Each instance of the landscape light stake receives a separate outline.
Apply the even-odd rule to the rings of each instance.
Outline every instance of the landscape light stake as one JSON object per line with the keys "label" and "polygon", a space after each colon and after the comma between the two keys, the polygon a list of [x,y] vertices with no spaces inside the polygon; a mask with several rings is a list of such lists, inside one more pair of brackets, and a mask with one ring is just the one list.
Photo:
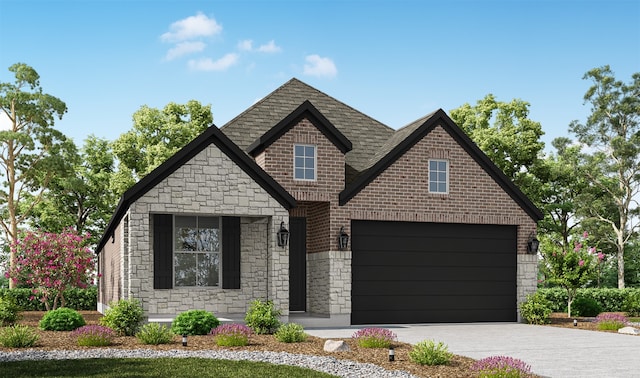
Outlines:
{"label": "landscape light stake", "polygon": [[576,326],[578,325],[578,323],[577,319],[574,319],[573,321],[573,325]]}
{"label": "landscape light stake", "polygon": [[395,356],[394,347],[392,346],[390,346],[388,352],[388,357],[390,362],[393,362],[395,360]]}
{"label": "landscape light stake", "polygon": [[183,334],[182,337],[182,345],[183,347],[187,347],[187,334]]}

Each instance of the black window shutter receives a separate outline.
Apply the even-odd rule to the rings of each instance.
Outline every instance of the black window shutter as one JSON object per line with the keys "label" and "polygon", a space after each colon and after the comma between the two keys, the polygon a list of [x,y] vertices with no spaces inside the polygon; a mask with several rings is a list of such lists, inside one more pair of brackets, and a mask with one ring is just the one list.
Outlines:
{"label": "black window shutter", "polygon": [[222,289],[240,289],[240,217],[222,217]]}
{"label": "black window shutter", "polygon": [[169,214],[153,214],[153,239],[154,259],[154,289],[171,289],[173,286],[172,261],[173,239],[172,241],[173,229],[173,216]]}

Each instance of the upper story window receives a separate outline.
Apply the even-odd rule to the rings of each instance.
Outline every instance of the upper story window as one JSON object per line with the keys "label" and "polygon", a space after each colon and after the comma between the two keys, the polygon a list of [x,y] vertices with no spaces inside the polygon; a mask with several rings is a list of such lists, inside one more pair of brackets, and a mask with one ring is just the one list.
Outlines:
{"label": "upper story window", "polygon": [[175,216],[174,221],[174,283],[176,287],[193,286],[218,286],[220,273],[220,229],[218,217],[180,216]]}
{"label": "upper story window", "polygon": [[447,194],[449,187],[448,183],[449,175],[449,164],[447,160],[429,160],[429,193],[438,193]]}
{"label": "upper story window", "polygon": [[294,179],[299,180],[316,180],[316,145],[300,145],[296,144],[294,147]]}

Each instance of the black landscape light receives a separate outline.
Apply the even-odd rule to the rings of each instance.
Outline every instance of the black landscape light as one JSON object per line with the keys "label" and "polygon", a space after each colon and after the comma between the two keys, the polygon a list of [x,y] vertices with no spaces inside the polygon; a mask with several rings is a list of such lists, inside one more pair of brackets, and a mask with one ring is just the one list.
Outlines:
{"label": "black landscape light", "polygon": [[576,326],[578,325],[578,323],[577,319],[574,319],[573,321],[573,325]]}
{"label": "black landscape light", "polygon": [[338,244],[339,250],[343,250],[347,248],[349,240],[349,236],[344,230],[344,226],[342,226],[340,230],[340,233],[338,237]]}
{"label": "black landscape light", "polygon": [[390,362],[393,362],[395,359],[395,354],[394,347],[392,346],[390,346],[388,352],[388,357]]}
{"label": "black landscape light", "polygon": [[277,233],[277,238],[278,246],[285,248],[288,244],[290,232],[285,228],[284,223],[285,222],[281,222],[280,228],[278,232]]}
{"label": "black landscape light", "polygon": [[187,334],[183,334],[182,337],[182,345],[183,347],[187,347]]}
{"label": "black landscape light", "polygon": [[538,252],[539,245],[539,241],[536,237],[535,232],[531,234],[527,243],[527,252],[530,254],[537,254]]}

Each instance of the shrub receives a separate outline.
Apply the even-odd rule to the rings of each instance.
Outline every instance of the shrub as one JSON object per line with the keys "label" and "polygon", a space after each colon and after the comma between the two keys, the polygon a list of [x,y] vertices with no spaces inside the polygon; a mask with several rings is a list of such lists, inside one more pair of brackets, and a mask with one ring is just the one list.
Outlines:
{"label": "shrub", "polygon": [[0,297],[0,326],[6,326],[13,325],[20,317],[19,313],[20,309],[13,298],[9,297],[6,298]]}
{"label": "shrub", "polygon": [[598,315],[602,310],[602,306],[594,299],[590,297],[579,296],[572,302],[572,315],[574,316],[593,317]]}
{"label": "shrub", "polygon": [[189,310],[178,315],[173,322],[171,328],[172,332],[179,335],[207,335],[211,330],[219,325],[220,321],[211,313],[204,310]]}
{"label": "shrub", "polygon": [[15,325],[13,326],[0,329],[0,345],[9,348],[18,348],[31,347],[35,345],[39,338],[38,334],[30,327],[23,325]]}
{"label": "shrub", "polygon": [[275,333],[275,337],[278,341],[286,343],[294,343],[301,342],[305,341],[307,336],[302,326],[298,324],[293,323],[289,323],[279,327]]}
{"label": "shrub", "polygon": [[118,301],[110,303],[110,308],[106,310],[104,316],[99,320],[100,325],[106,326],[125,336],[133,336],[138,330],[143,318],[143,310],[139,301],[135,299],[130,299],[128,300],[122,299]]}
{"label": "shrub", "polygon": [[248,339],[252,332],[250,328],[242,324],[233,323],[231,324],[223,324],[211,330],[210,335],[214,336],[217,346],[246,346],[248,343]]}
{"label": "shrub", "polygon": [[[80,288],[72,288],[64,291],[64,297],[66,301],[65,307],[77,310],[95,310],[97,306],[97,286],[92,286],[84,289]],[[45,311],[47,306],[33,295],[32,289],[28,288],[22,288],[6,289],[0,288],[0,297],[9,298],[13,298],[22,311]],[[53,305],[51,300],[49,306]]]}
{"label": "shrub", "polygon": [[640,290],[632,292],[627,296],[623,303],[622,310],[626,312],[628,316],[632,317],[636,317],[640,316]]}
{"label": "shrub", "polygon": [[474,362],[471,369],[474,372],[480,377],[485,378],[517,378],[530,376],[532,374],[530,366],[521,360],[505,356],[492,356]]}
{"label": "shrub", "polygon": [[280,324],[279,318],[281,311],[276,309],[272,301],[266,301],[256,300],[251,303],[250,307],[245,316],[245,323],[257,334],[271,334],[276,331]]}
{"label": "shrub", "polygon": [[82,315],[75,310],[63,307],[46,312],[39,323],[39,328],[43,330],[56,331],[72,331],[86,324]]}
{"label": "shrub", "polygon": [[[623,311],[623,305],[629,296],[640,295],[640,288],[627,288],[623,289],[611,288],[582,288],[577,291],[577,297],[589,297],[597,301],[602,307],[602,312],[618,312]],[[566,291],[560,288],[541,288],[537,291],[551,302],[551,308],[553,312],[566,312],[567,299],[567,295]]]}
{"label": "shrub", "polygon": [[115,332],[110,328],[98,325],[88,325],[81,327],[72,332],[72,335],[77,338],[77,344],[80,346],[108,346],[112,344],[113,339],[115,336]]}
{"label": "shrub", "polygon": [[625,327],[629,320],[624,316],[619,314],[609,313],[603,313],[598,315],[595,320],[599,330],[614,330],[616,331],[621,328]]}
{"label": "shrub", "polygon": [[431,366],[436,365],[448,365],[453,355],[453,354],[448,351],[448,346],[442,342],[437,343],[433,340],[425,340],[427,341],[422,341],[413,346],[409,354],[410,360],[421,365],[427,365]]}
{"label": "shrub", "polygon": [[388,348],[393,341],[397,340],[397,336],[391,331],[387,329],[381,328],[364,328],[355,332],[351,337],[356,340],[358,345],[365,348]]}
{"label": "shrub", "polygon": [[136,335],[137,339],[142,343],[148,345],[167,344],[171,342],[174,336],[173,332],[167,327],[163,325],[159,325],[158,323],[148,323],[142,327]]}
{"label": "shrub", "polygon": [[545,299],[542,295],[537,292],[527,296],[526,301],[521,304],[521,310],[520,308],[521,316],[530,324],[544,324],[549,323],[549,317],[552,311],[550,307],[551,305],[549,301]]}

